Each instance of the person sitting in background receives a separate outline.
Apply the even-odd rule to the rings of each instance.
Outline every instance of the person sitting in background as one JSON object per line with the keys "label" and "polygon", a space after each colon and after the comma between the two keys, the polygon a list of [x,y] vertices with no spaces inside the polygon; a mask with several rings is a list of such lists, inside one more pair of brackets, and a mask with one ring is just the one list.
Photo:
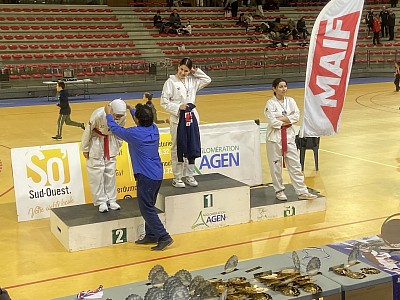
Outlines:
{"label": "person sitting in background", "polygon": [[190,21],[187,21],[186,25],[181,28],[180,31],[181,34],[191,34],[192,32],[192,27]]}
{"label": "person sitting in background", "polygon": [[246,32],[248,28],[248,27],[252,25],[254,19],[251,13],[248,13],[245,19],[246,27]]}
{"label": "person sitting in background", "polygon": [[308,30],[307,29],[305,20],[303,16],[298,20],[296,28],[297,26],[297,28],[298,33],[304,38],[302,39],[306,39],[309,34]]}
{"label": "person sitting in background", "polygon": [[180,16],[177,11],[177,9],[174,9],[172,13],[170,15],[169,19],[169,23],[173,26],[177,27],[178,29],[181,25],[181,21]]}
{"label": "person sitting in background", "polygon": [[157,12],[155,16],[154,14],[153,21],[153,25],[156,27],[160,28],[164,25],[163,24],[162,18],[160,14],[160,10],[157,10]]}
{"label": "person sitting in background", "polygon": [[239,17],[238,18],[238,22],[237,20],[236,25],[242,26],[245,27],[246,25],[246,18],[244,14],[245,13],[240,13]]}

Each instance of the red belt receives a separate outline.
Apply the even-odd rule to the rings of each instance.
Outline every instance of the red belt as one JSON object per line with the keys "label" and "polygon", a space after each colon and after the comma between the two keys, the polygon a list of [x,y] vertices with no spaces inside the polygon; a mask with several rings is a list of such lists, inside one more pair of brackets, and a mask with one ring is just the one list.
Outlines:
{"label": "red belt", "polygon": [[281,141],[282,149],[283,165],[284,169],[286,167],[285,164],[285,156],[284,156],[287,151],[287,128],[289,128],[293,125],[291,124],[280,127],[282,128],[281,129]]}
{"label": "red belt", "polygon": [[104,137],[104,155],[108,161],[109,160],[110,160],[109,143],[109,135],[106,135],[104,134],[96,128],[92,130],[100,135]]}

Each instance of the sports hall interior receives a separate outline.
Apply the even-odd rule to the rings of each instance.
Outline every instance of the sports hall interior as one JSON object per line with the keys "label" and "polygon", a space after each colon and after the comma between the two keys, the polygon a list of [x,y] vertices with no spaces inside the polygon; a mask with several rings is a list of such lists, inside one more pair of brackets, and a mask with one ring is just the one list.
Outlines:
{"label": "sports hall interior", "polygon": [[[264,20],[305,17],[310,31],[323,2],[294,2],[275,10],[265,10],[263,18],[255,16],[253,27],[246,31],[235,24],[236,20],[225,16],[221,7],[177,7],[183,21],[190,20],[193,28],[191,36],[159,34],[152,24],[152,17],[158,9],[165,19],[172,10],[162,3],[150,2],[131,3],[132,6],[90,5],[67,1],[62,4],[32,4],[22,0],[20,4],[0,4],[0,65],[1,69],[0,92],[0,142],[0,265],[0,287],[6,288],[12,299],[51,299],[70,295],[102,285],[106,288],[146,280],[150,269],[157,264],[161,264],[170,275],[181,269],[194,270],[223,265],[230,256],[237,255],[240,261],[379,234],[381,225],[387,217],[400,211],[399,165],[400,99],[393,83],[394,62],[398,59],[400,42],[382,39],[382,45],[374,46],[363,23],[360,27],[352,74],[341,119],[340,129],[337,135],[321,138],[319,153],[319,171],[315,169],[312,151],[307,151],[304,172],[306,185],[326,197],[327,211],[175,235],[174,244],[165,251],[155,252],[146,247],[129,243],[69,253],[50,232],[49,218],[18,223],[10,154],[12,148],[79,142],[83,131],[64,125],[62,141],[55,141],[50,138],[55,134],[58,111],[54,101],[54,89],[43,82],[62,79],[64,70],[72,70],[78,79],[91,79],[85,91],[79,86],[71,90],[72,120],[86,122],[93,110],[119,97],[133,104],[140,102],[144,91],[153,91],[159,119],[168,117],[159,104],[161,87],[168,75],[174,73],[179,59],[188,56],[212,78],[212,84],[198,95],[196,101],[202,124],[256,120],[265,122],[264,109],[267,100],[272,96],[271,83],[274,78],[282,77],[288,80],[288,95],[294,98],[302,112],[304,101],[304,80],[309,46],[301,40],[290,40],[287,47],[273,47],[252,28]],[[261,148],[263,184],[271,182],[264,143]],[[387,3],[366,1],[363,15],[372,7],[378,11]],[[240,7],[239,12],[254,12],[255,8]],[[289,175],[284,171],[284,183],[290,183]],[[134,126],[129,119],[126,126]],[[400,9],[394,8],[398,17]]]}

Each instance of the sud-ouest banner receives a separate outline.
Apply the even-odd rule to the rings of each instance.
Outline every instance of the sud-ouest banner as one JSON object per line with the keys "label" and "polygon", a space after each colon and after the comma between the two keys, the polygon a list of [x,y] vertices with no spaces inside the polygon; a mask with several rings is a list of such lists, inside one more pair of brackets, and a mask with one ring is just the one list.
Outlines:
{"label": "sud-ouest banner", "polygon": [[[26,221],[49,217],[52,208],[89,203],[91,203],[91,196],[88,183],[85,159],[80,150],[80,143],[68,143],[11,149],[11,156],[18,221]],[[220,173],[250,185],[257,185],[262,183],[261,159],[259,125],[252,121],[200,125],[202,149],[202,156],[196,160],[196,171],[198,175],[212,173]],[[136,187],[127,144],[124,142],[117,157],[116,175],[117,195],[118,199],[136,196]],[[160,133],[159,153],[164,167],[164,179],[172,178],[171,155],[170,156],[171,140],[168,128],[161,128]]]}
{"label": "sud-ouest banner", "polygon": [[340,123],[341,115],[347,90],[362,13],[364,2],[363,0],[330,0],[321,11],[314,24],[310,40],[305,85],[305,94],[303,120],[300,135],[306,137],[313,137],[333,135],[338,132]]}

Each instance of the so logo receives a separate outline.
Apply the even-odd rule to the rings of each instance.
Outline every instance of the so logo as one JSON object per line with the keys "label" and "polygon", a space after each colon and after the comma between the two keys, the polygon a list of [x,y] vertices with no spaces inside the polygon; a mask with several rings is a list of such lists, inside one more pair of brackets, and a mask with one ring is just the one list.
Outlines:
{"label": "so logo", "polygon": [[65,186],[71,182],[67,149],[47,149],[45,150],[37,150],[29,152],[25,155],[26,171],[26,177],[27,183],[30,189],[29,194],[31,199],[71,194],[69,187]]}
{"label": "so logo", "polygon": [[66,149],[50,149],[46,150],[38,150],[27,153],[26,158],[27,175],[28,185],[33,188],[62,184],[66,184],[70,182],[70,177],[68,157]]}

